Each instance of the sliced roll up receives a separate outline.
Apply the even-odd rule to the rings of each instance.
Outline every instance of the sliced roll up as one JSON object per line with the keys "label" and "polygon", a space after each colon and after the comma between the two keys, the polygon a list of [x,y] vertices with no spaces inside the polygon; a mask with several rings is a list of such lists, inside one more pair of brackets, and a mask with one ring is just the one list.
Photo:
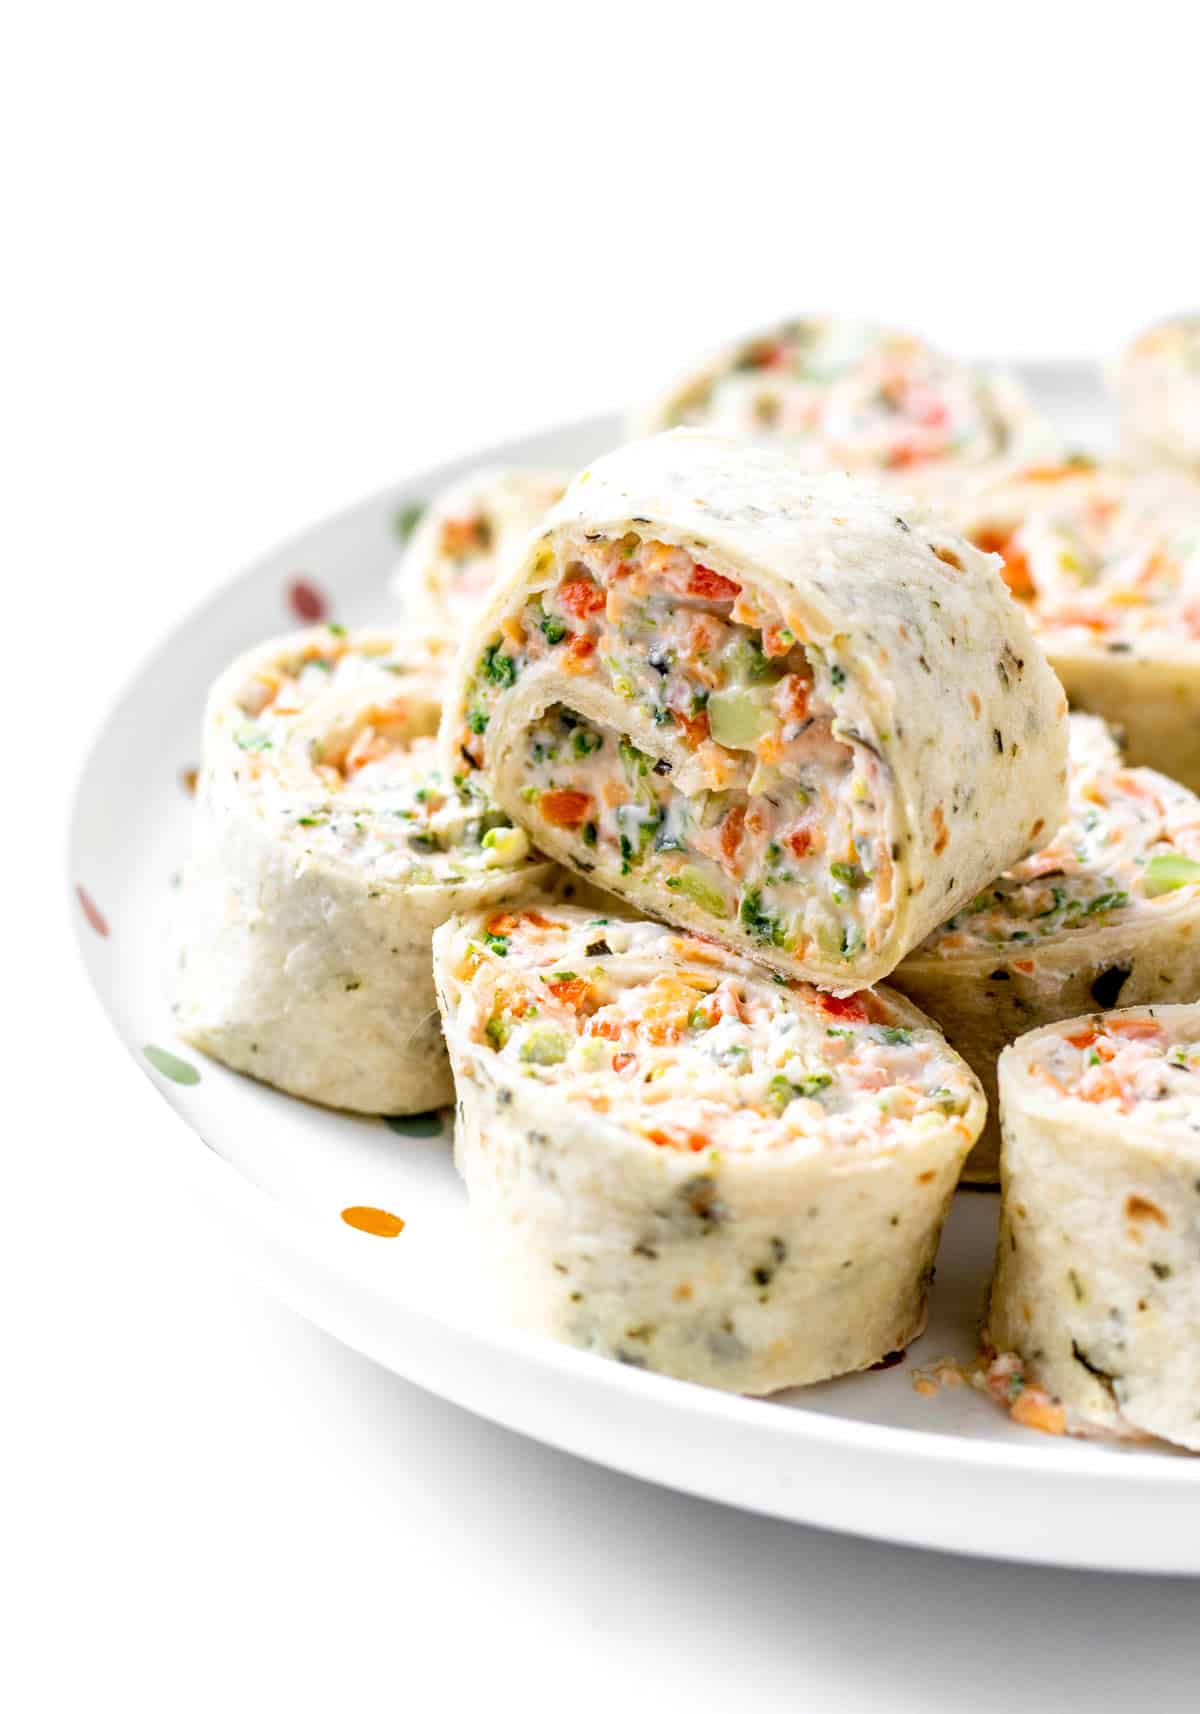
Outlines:
{"label": "sliced roll up", "polygon": [[325,1105],[386,1115],[425,1110],[451,1100],[452,1084],[438,1025],[430,966],[431,931],[457,909],[504,904],[537,882],[550,883],[553,867],[530,856],[528,838],[489,803],[476,776],[455,781],[441,768],[433,737],[443,691],[437,656],[405,656],[392,634],[317,628],[271,642],[242,655],[217,681],[209,698],[191,854],[184,877],[178,1028],[185,1039],[236,1070]]}
{"label": "sliced roll up", "polygon": [[1088,472],[1063,467],[1059,479],[1003,485],[959,510],[960,526],[977,545],[1002,552],[1009,588],[1024,602],[1034,630],[1073,704],[1122,725],[1131,761],[1161,768],[1194,789],[1200,789],[1200,486],[1178,473],[1134,476],[1107,468]]}
{"label": "sliced roll up", "polygon": [[532,529],[564,492],[569,477],[562,471],[489,468],[477,471],[446,489],[432,501],[414,532],[393,580],[393,592],[403,601],[420,630],[458,642],[463,625],[475,618],[495,581],[502,575]]}
{"label": "sliced roll up", "polygon": [[1125,765],[1113,733],[1095,717],[1070,715],[1069,815],[1046,848],[1000,876],[938,929],[894,971],[893,982],[936,1020],[978,1074],[989,1098],[989,1121],[963,1175],[970,1181],[992,1182],[997,1176],[1000,1138],[996,1101],[996,1063],[1004,1046],[1029,1030],[1093,1007],[1200,998],[1200,798],[1160,773]]}
{"label": "sliced roll up", "polygon": [[1065,815],[1066,707],[1060,688],[988,559],[916,508],[902,512],[870,486],[839,476],[806,476],[778,449],[683,430],[621,448],[580,474],[466,640],[443,734],[450,756],[483,774],[493,797],[542,849],[653,915],[690,927],[818,985],[849,991],[882,979],[934,926],[1001,870],[1040,844]]}
{"label": "sliced roll up", "polygon": [[517,1325],[624,1362],[732,1391],[763,1393],[868,1367],[920,1333],[938,1237],[961,1164],[983,1121],[984,1103],[975,1077],[916,1008],[884,990],[840,999],[803,984],[781,984],[748,960],[656,924],[547,905],[454,919],[434,936],[435,978],[457,1090],[456,1159],[468,1189],[474,1228],[502,1302]]}
{"label": "sliced roll up", "polygon": [[1200,477],[1200,312],[1172,317],[1141,334],[1124,354],[1115,379],[1124,449],[1134,462],[1146,465],[1174,464]]}
{"label": "sliced roll up", "polygon": [[1059,1410],[1067,1432],[1131,1438],[1155,1437],[1200,1452],[1200,1005],[1169,1005],[1096,1014],[1033,1031],[1006,1050],[999,1064],[1004,1134],[1001,1221],[986,1333],[1010,1388],[1039,1388]]}
{"label": "sliced roll up", "polygon": [[957,362],[910,333],[844,317],[818,316],[788,321],[739,340],[695,367],[635,419],[634,431],[643,436],[683,425],[775,439],[812,467],[903,475],[905,480],[1056,453],[1058,437],[1035,412],[1021,384],[1011,375],[980,370]]}

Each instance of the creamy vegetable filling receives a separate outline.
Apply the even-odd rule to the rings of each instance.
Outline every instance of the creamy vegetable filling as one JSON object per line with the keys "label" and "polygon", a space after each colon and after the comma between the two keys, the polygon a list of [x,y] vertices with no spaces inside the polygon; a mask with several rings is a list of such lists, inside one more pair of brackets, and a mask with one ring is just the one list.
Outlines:
{"label": "creamy vegetable filling", "polygon": [[431,523],[435,538],[424,548],[429,562],[421,569],[447,605],[450,617],[469,617],[504,568],[508,558],[527,533],[562,494],[566,482],[555,473],[517,470],[487,472],[447,493]]}
{"label": "creamy vegetable filling", "polygon": [[1194,373],[1200,382],[1200,315],[1192,314],[1172,318],[1149,329],[1138,337],[1131,347],[1126,360],[1131,365],[1142,361],[1160,363]]}
{"label": "creamy vegetable filling", "polygon": [[543,821],[577,841],[580,867],[593,867],[598,853],[632,882],[645,871],[719,921],[739,924],[748,941],[800,954],[815,942],[826,957],[854,958],[877,945],[892,915],[893,857],[884,812],[888,735],[875,733],[859,703],[852,659],[804,642],[777,604],[695,560],[682,548],[630,533],[618,539],[598,537],[576,543],[562,580],[528,599],[478,661],[462,739],[465,759],[478,765],[492,708],[500,695],[541,662],[583,685],[598,685],[649,718],[664,740],[658,755],[559,702],[527,731],[525,797]]}
{"label": "creamy vegetable filling", "polygon": [[899,470],[942,459],[978,461],[1003,451],[1007,432],[976,377],[911,336],[860,323],[814,321],[788,322],[774,333],[747,340],[725,371],[683,400],[674,420],[735,432],[777,432],[823,442],[833,462],[855,469],[870,467]]}
{"label": "creamy vegetable filling", "polygon": [[1200,885],[1200,801],[1187,789],[1151,770],[1125,767],[1103,724],[1092,716],[1071,715],[1068,819],[1050,844],[1000,877],[928,938],[917,954],[949,957],[979,949],[1016,947],[1128,919]]}
{"label": "creamy vegetable filling", "polygon": [[933,1027],[917,1027],[889,998],[867,991],[843,999],[752,971],[730,973],[727,960],[706,957],[705,945],[655,924],[548,911],[500,912],[462,935],[456,975],[464,990],[463,1019],[478,1045],[560,1096],[635,1130],[657,1146],[691,1152],[733,1152],[775,1147],[888,1147],[906,1130],[961,1121],[976,1088],[966,1069]]}
{"label": "creamy vegetable filling", "polygon": [[1147,478],[1133,483],[1109,476],[1092,482],[1067,483],[1030,496],[1024,517],[983,519],[967,532],[978,546],[1002,554],[1009,589],[1028,605],[1037,631],[1085,642],[1115,654],[1138,652],[1158,639],[1190,642],[1200,639],[1200,490],[1173,479]]}
{"label": "creamy vegetable filling", "polygon": [[1180,1036],[1150,1012],[1107,1013],[1066,1025],[1042,1038],[1028,1064],[1029,1074],[1063,1097],[1128,1113],[1138,1110],[1139,1118],[1200,1132],[1200,1041]]}
{"label": "creamy vegetable filling", "polygon": [[280,749],[292,731],[291,718],[304,712],[319,700],[373,690],[395,699],[402,681],[411,682],[432,663],[417,661],[397,650],[390,638],[372,635],[352,638],[343,626],[333,624],[306,634],[291,653],[284,652],[269,666],[261,666],[252,673],[237,698],[247,723],[234,737],[239,747],[252,755]]}
{"label": "creamy vegetable filling", "polygon": [[529,856],[529,840],[488,800],[479,785],[467,777],[446,778],[432,733],[440,712],[429,685],[413,685],[413,665],[383,641],[351,642],[339,628],[332,628],[248,681],[237,702],[245,720],[232,735],[243,757],[236,777],[257,798],[260,812],[273,828],[291,837],[306,856],[357,863],[380,879],[416,885],[443,884],[484,870],[520,864]]}

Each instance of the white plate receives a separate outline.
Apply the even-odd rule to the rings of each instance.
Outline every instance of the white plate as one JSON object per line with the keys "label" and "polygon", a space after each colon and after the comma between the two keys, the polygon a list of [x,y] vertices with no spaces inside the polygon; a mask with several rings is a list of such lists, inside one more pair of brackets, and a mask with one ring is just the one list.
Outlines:
{"label": "white plate", "polygon": [[[1047,1438],[1015,1426],[983,1396],[962,1387],[922,1397],[912,1386],[913,1370],[943,1356],[969,1359],[993,1241],[996,1197],[961,1192],[942,1244],[928,1330],[900,1366],[759,1401],[723,1396],[515,1333],[492,1318],[466,1239],[463,1191],[454,1174],[441,1119],[396,1124],[341,1116],[291,1100],[207,1061],[175,1040],[169,996],[168,933],[190,812],[182,775],[195,761],[206,685],[233,653],[292,624],[296,580],[325,596],[330,616],[352,624],[388,615],[386,580],[398,552],[393,521],[404,504],[424,498],[476,463],[578,464],[616,441],[616,424],[600,421],[502,447],[406,483],[308,531],[236,579],[180,624],[138,673],[100,731],[78,788],[71,840],[71,877],[92,903],[73,900],[85,964],[119,1037],[183,1122],[163,1121],[179,1163],[215,1212],[242,1259],[304,1316],[399,1373],[502,1424],[642,1478],[789,1519],[941,1549],[1070,1565],[1164,1572],[1200,1572],[1200,1459]],[[1031,368],[1027,379],[1071,435],[1097,442],[1104,423],[1098,381],[1088,369],[1069,365]],[[351,1205],[394,1211],[407,1224],[393,1241],[352,1230],[340,1216]],[[146,1043],[176,1055],[199,1080],[176,1083],[145,1059]]]}

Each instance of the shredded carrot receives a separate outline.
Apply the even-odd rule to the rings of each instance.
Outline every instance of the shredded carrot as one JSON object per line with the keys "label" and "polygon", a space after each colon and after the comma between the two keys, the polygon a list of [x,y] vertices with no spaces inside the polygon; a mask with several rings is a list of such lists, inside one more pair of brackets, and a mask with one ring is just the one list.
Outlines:
{"label": "shredded carrot", "polygon": [[1091,1067],[1080,1082],[1075,1092],[1080,1100],[1095,1103],[1121,1098],[1121,1087],[1115,1075],[1103,1067]]}
{"label": "shredded carrot", "polygon": [[1063,867],[1063,856],[1061,850],[1049,846],[1035,856],[1025,860],[1022,865],[1022,872],[1026,879],[1037,879],[1043,875],[1057,873]]}
{"label": "shredded carrot", "polygon": [[1125,794],[1147,802],[1161,815],[1165,815],[1164,808],[1157,794],[1133,773],[1123,773],[1117,777],[1116,783]]}
{"label": "shredded carrot", "polygon": [[911,442],[897,445],[891,452],[888,458],[888,463],[891,468],[898,469],[910,468],[928,460],[933,454],[930,450]]}
{"label": "shredded carrot", "polygon": [[530,923],[542,929],[563,929],[566,925],[545,916],[536,909],[528,909],[521,912],[518,921]]}
{"label": "shredded carrot", "polygon": [[1090,470],[1095,467],[1090,460],[1078,459],[1069,463],[1049,464],[1030,466],[1021,473],[1022,479],[1029,482],[1049,483],[1061,481],[1080,474],[1082,470]]}
{"label": "shredded carrot", "polygon": [[525,922],[542,929],[552,929],[561,928],[565,925],[548,918],[534,908],[516,914],[506,911],[496,912],[485,924],[486,932],[498,936],[508,936]]}
{"label": "shredded carrot", "polygon": [[1019,599],[1032,598],[1036,592],[1027,557],[1019,546],[1016,533],[994,527],[984,526],[972,533],[972,541],[981,551],[999,554],[1003,561],[1001,576],[1012,594]]}
{"label": "shredded carrot", "polygon": [[346,754],[343,766],[345,774],[356,773],[371,763],[385,759],[389,755],[391,748],[387,741],[370,726],[366,726],[358,734]]}
{"label": "shredded carrot", "polygon": [[1119,1035],[1134,1039],[1150,1040],[1162,1037],[1164,1028],[1158,1020],[1150,1018],[1111,1016],[1106,1020],[1106,1027],[1110,1035]]}
{"label": "shredded carrot", "polygon": [[1094,1026],[1087,1026],[1081,1030],[1064,1036],[1064,1040],[1070,1045],[1081,1050],[1089,1048],[1096,1042],[1099,1032]]}
{"label": "shredded carrot", "polygon": [[620,1040],[622,1033],[622,1026],[616,1019],[593,1016],[588,1019],[583,1031],[586,1035],[613,1040]]}
{"label": "shredded carrot", "polygon": [[678,1040],[688,1025],[688,1021],[697,1004],[699,990],[702,994],[709,985],[707,978],[693,978],[687,973],[656,976],[646,993],[639,1030],[651,1043],[661,1044]]}
{"label": "shredded carrot", "polygon": [[682,729],[685,740],[690,748],[697,748],[709,735],[709,722],[706,710],[701,710],[693,715],[685,715],[676,710],[673,710],[675,720]]}
{"label": "shredded carrot", "polygon": [[686,1150],[697,1153],[702,1152],[709,1147],[709,1139],[702,1133],[690,1133],[671,1135],[659,1129],[647,1133],[648,1139],[658,1146]]}
{"label": "shredded carrot", "polygon": [[1057,1092],[1065,1095],[1067,1091],[1066,1086],[1046,1067],[1035,1061],[1029,1065],[1029,1076],[1035,1080],[1045,1082]]}
{"label": "shredded carrot", "polygon": [[498,937],[509,936],[519,924],[519,917],[509,912],[500,912],[493,915],[485,925],[485,932]]}
{"label": "shredded carrot", "polygon": [[1113,622],[1111,614],[1078,606],[1067,606],[1050,609],[1045,615],[1048,622],[1062,626],[1079,626],[1101,632],[1111,629]]}
{"label": "shredded carrot", "polygon": [[462,518],[450,518],[443,522],[441,532],[441,551],[456,559],[470,552],[485,546],[486,520],[476,516]]}
{"label": "shredded carrot", "polygon": [[[689,942],[677,941],[672,943],[672,950],[679,956],[688,958],[694,961],[720,963],[724,961],[725,950],[722,944],[696,932]],[[716,984],[710,979],[693,976],[688,979],[698,986],[705,986],[707,992]]]}
{"label": "shredded carrot", "polygon": [[776,694],[781,699],[777,705],[782,708],[785,719],[791,722],[802,722],[807,716],[810,698],[810,683],[798,674],[788,674],[781,682]]}
{"label": "shredded carrot", "polygon": [[723,865],[731,875],[737,875],[739,868],[737,860],[739,848],[741,844],[746,816],[746,807],[739,803],[729,810],[721,824],[719,838],[720,851]]}

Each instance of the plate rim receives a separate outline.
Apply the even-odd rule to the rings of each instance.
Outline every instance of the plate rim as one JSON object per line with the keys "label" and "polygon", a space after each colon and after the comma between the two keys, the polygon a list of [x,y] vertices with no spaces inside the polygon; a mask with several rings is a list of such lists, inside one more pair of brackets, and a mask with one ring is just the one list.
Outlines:
{"label": "plate rim", "polygon": [[[396,1321],[427,1339],[441,1329],[533,1374],[539,1385],[565,1384],[596,1399],[613,1397],[666,1416],[742,1432],[779,1446],[890,1462],[893,1472],[990,1472],[1006,1478],[1047,1478],[1069,1490],[1102,1481],[1109,1497],[1164,1489],[1168,1496],[1200,1495],[1200,1464],[1171,1449],[1072,1441],[1066,1457],[1061,1442],[1018,1444],[848,1418],[834,1412],[772,1409],[770,1399],[747,1398],[616,1364],[501,1323],[476,1324],[468,1311],[421,1301],[414,1280],[387,1268],[387,1251],[365,1247],[360,1235],[279,1201],[214,1148],[162,1085],[150,1076],[113,1014],[76,895],[76,877],[86,872],[76,860],[86,847],[84,783],[106,750],[120,718],[192,626],[318,534],[368,512],[423,497],[476,466],[506,462],[533,463],[566,436],[610,435],[619,420],[608,414],[563,424],[449,460],[384,486],[282,538],[167,622],[108,696],[77,759],[69,789],[65,846],[67,898],[76,955],[98,1011],[124,1049],[124,1059],[158,1095],[180,1128],[180,1148],[162,1158],[183,1171],[211,1212],[265,1238],[292,1274],[317,1269],[366,1293]],[[1169,1568],[1151,1555],[1139,1563],[1114,1555],[1075,1557],[1069,1550],[1007,1554],[984,1545],[948,1544],[934,1532],[889,1534],[886,1528],[809,1518],[792,1506],[774,1508],[636,1468],[596,1447],[585,1449],[541,1426],[515,1425],[479,1400],[467,1400],[368,1348],[365,1354],[437,1393],[532,1437],[627,1473],[782,1518],[987,1557],[1153,1572]],[[1099,378],[1098,365],[1063,359],[1012,365],[1027,377],[1050,372]],[[361,1351],[364,1343],[308,1309],[298,1311]],[[272,1266],[273,1290],[296,1305]],[[1188,1565],[1200,1572],[1200,1545]],[[252,1253],[242,1263],[257,1272]]]}

